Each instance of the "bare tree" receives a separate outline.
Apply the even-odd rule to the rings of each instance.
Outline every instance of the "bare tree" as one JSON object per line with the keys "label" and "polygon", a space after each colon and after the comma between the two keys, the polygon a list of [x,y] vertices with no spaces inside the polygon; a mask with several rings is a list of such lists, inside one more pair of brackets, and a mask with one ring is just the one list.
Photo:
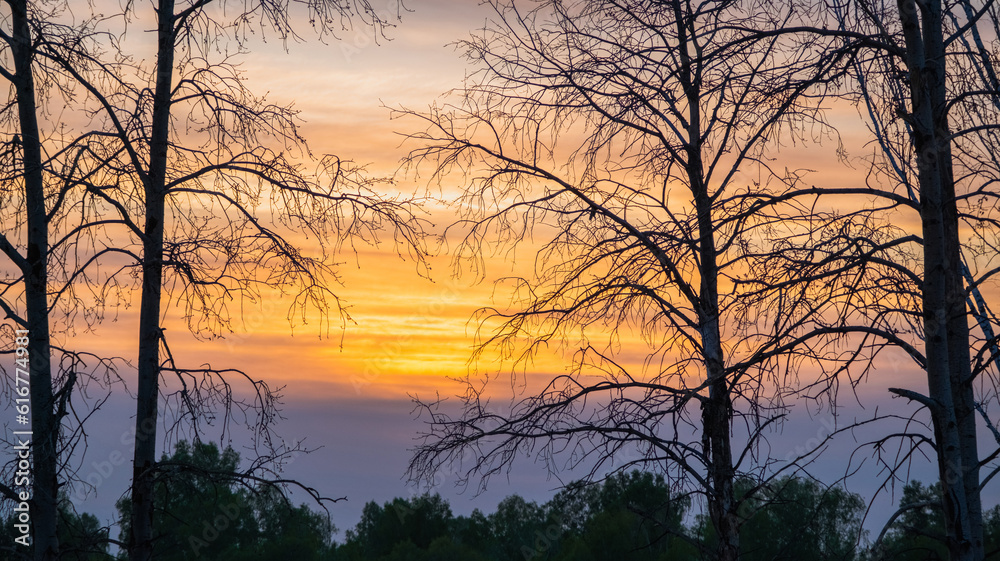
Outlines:
{"label": "bare tree", "polygon": [[[58,555],[57,525],[59,488],[74,476],[69,462],[74,448],[85,439],[82,422],[90,411],[77,409],[72,400],[98,372],[104,371],[98,382],[110,382],[115,376],[116,362],[60,346],[51,336],[53,332],[70,331],[76,327],[75,315],[85,306],[91,310],[82,320],[90,325],[100,317],[105,298],[117,290],[117,284],[92,267],[95,260],[116,250],[100,244],[102,227],[109,223],[90,213],[89,202],[76,180],[92,172],[84,163],[90,135],[73,136],[72,132],[49,122],[45,116],[72,101],[73,91],[65,74],[39,54],[45,43],[60,42],[83,44],[91,30],[87,21],[73,28],[58,23],[63,2],[35,3],[11,0],[4,3],[5,12],[0,17],[0,52],[4,57],[0,75],[8,82],[12,95],[0,111],[8,136],[0,161],[3,167],[3,231],[0,235],[0,250],[12,268],[5,266],[0,285],[0,308],[15,326],[5,333],[15,348],[27,349],[27,357],[17,351],[14,368],[10,368],[12,392],[22,434],[15,438],[17,445],[29,445],[31,462],[31,498],[27,501],[15,490],[22,485],[0,485],[6,500],[30,504],[31,538],[35,559],[56,559]],[[74,427],[64,427],[67,418],[77,421]],[[96,283],[96,291],[81,285]],[[30,432],[23,423],[30,416]],[[57,308],[64,316],[55,319]]]}
{"label": "bare tree", "polygon": [[[30,447],[34,457],[33,508],[31,512],[34,526],[35,560],[55,559],[58,551],[58,541],[56,533],[58,489],[55,468],[57,421],[53,414],[52,376],[50,361],[48,312],[48,251],[49,247],[42,162],[41,141],[37,119],[36,92],[33,74],[33,38],[28,17],[27,1],[9,1],[10,17],[9,35],[5,30],[3,38],[10,50],[13,69],[4,69],[3,76],[12,84],[15,94],[21,144],[9,149],[21,151],[27,226],[26,252],[22,255],[5,236],[0,241],[5,255],[18,266],[24,278],[25,310],[23,322],[18,326],[24,329],[28,339],[28,368],[31,388],[32,432],[37,437]],[[8,306],[6,312],[8,317],[16,317]]]}
{"label": "bare tree", "polygon": [[[97,57],[64,44],[45,53],[86,90],[103,142],[91,155],[104,163],[103,171],[83,181],[88,193],[114,212],[123,226],[120,245],[133,256],[141,291],[135,448],[128,545],[130,559],[150,559],[154,547],[152,484],[156,475],[155,453],[162,373],[176,374],[178,388],[174,396],[197,433],[198,422],[218,406],[227,420],[233,404],[255,411],[251,423],[261,444],[279,457],[270,438],[276,398],[268,386],[237,370],[184,367],[171,353],[162,329],[164,295],[182,303],[191,330],[198,336],[217,336],[230,328],[230,302],[259,301],[262,286],[294,291],[289,318],[311,311],[348,318],[329,287],[335,273],[326,257],[346,241],[374,241],[385,233],[399,248],[422,260],[421,226],[414,201],[378,196],[362,173],[340,158],[321,157],[317,173],[308,173],[300,162],[312,157],[297,130],[295,111],[252,95],[244,86],[229,47],[243,52],[247,33],[258,26],[284,39],[294,38],[287,1],[244,4],[224,22],[205,10],[211,2],[160,0],[150,14],[141,14],[139,5],[126,4],[121,21],[153,16],[157,31],[156,57],[151,67],[115,50]],[[388,22],[365,1],[348,2],[307,2],[311,22],[324,34],[356,20],[380,32]],[[323,254],[309,257],[284,237],[290,230],[304,231],[322,244]],[[248,403],[234,402],[233,376],[246,378],[251,384]]]}
{"label": "bare tree", "polygon": [[[457,105],[425,114],[404,112],[426,121],[426,131],[410,136],[423,144],[408,156],[412,165],[430,165],[438,176],[458,170],[470,177],[464,196],[467,234],[458,249],[459,256],[476,260],[495,242],[515,244],[533,234],[555,231],[535,260],[534,278],[514,278],[517,309],[485,309],[479,351],[494,348],[520,365],[554,342],[573,350],[571,371],[535,386],[503,413],[490,403],[490,389],[470,378],[459,418],[451,417],[432,403],[422,403],[431,427],[409,466],[414,479],[432,477],[443,465],[457,463],[465,477],[501,474],[520,453],[534,453],[554,469],[559,454],[596,472],[640,464],[672,473],[704,497],[718,541],[710,558],[739,559],[740,501],[732,485],[739,474],[759,483],[742,500],[750,500],[771,476],[802,468],[802,462],[781,465],[759,452],[767,434],[784,417],[800,365],[812,361],[821,373],[806,385],[816,397],[829,396],[849,358],[878,351],[866,342],[847,350],[831,343],[845,333],[867,334],[872,327],[828,326],[825,305],[859,288],[839,281],[842,266],[833,259],[808,262],[776,258],[788,241],[837,218],[812,209],[817,191],[802,183],[799,171],[773,169],[770,156],[781,142],[836,140],[811,96],[819,96],[854,51],[812,39],[772,32],[801,24],[791,7],[755,2],[551,2],[490,2],[497,16],[478,37],[463,43],[468,58],[482,66]],[[648,348],[641,364],[633,364],[618,342],[630,334],[640,335]],[[784,281],[762,283],[753,275],[779,265]]]}
{"label": "bare tree", "polygon": [[[993,54],[999,21],[994,3],[957,2],[945,4],[936,0],[906,0],[894,3],[866,1],[834,8],[839,29],[869,38],[866,55],[857,60],[852,87],[877,142],[870,179],[873,195],[905,200],[898,208],[920,215],[921,238],[910,243],[921,256],[915,264],[891,257],[908,279],[905,290],[916,296],[914,304],[889,311],[899,325],[911,325],[916,337],[899,333],[923,352],[918,364],[927,372],[927,392],[898,388],[891,391],[925,406],[930,415],[933,440],[916,439],[933,445],[942,486],[947,546],[951,559],[982,559],[984,555],[981,491],[995,471],[981,481],[979,470],[1000,453],[1000,433],[986,413],[989,400],[995,400],[999,368],[993,315],[983,290],[995,283],[998,163],[995,149],[1000,103],[1000,89]],[[977,410],[999,446],[981,458],[977,438]],[[977,340],[969,330],[970,314],[981,334]]]}

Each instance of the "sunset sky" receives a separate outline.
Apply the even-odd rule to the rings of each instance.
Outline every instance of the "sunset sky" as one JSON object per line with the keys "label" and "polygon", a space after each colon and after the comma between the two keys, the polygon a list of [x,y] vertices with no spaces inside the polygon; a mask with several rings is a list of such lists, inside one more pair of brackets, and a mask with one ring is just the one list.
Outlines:
{"label": "sunset sky", "polygon": [[[488,259],[487,280],[467,272],[456,279],[447,247],[432,239],[431,271],[421,271],[413,260],[399,256],[389,242],[376,247],[362,244],[338,256],[341,285],[333,287],[351,317],[342,330],[336,318],[328,330],[313,315],[309,324],[287,320],[291,298],[268,293],[260,305],[249,304],[236,333],[214,341],[197,341],[188,334],[177,308],[165,307],[166,325],[172,351],[191,366],[208,363],[215,367],[238,368],[283,390],[285,419],[277,427],[278,434],[290,442],[304,439],[304,447],[320,449],[294,459],[287,472],[332,497],[349,497],[330,509],[341,531],[354,527],[366,500],[384,501],[416,492],[402,479],[419,426],[413,418],[411,397],[451,396],[462,389],[453,379],[467,375],[476,325],[470,321],[476,309],[492,304],[493,281],[525,265],[504,255]],[[475,2],[416,0],[405,3],[410,12],[376,44],[371,30],[361,25],[322,45],[306,31],[302,43],[288,43],[286,52],[279,41],[252,44],[243,64],[249,88],[276,103],[293,102],[303,121],[302,130],[314,154],[332,154],[364,165],[371,177],[395,177],[394,183],[380,186],[391,192],[442,199],[459,187],[460,177],[451,184],[429,186],[426,178],[397,171],[408,148],[397,133],[417,124],[391,119],[389,107],[427,108],[449,90],[460,85],[469,69],[451,44],[481,26],[489,11]],[[88,423],[90,450],[79,471],[81,479],[101,482],[84,502],[81,490],[73,496],[84,508],[110,518],[114,502],[126,490],[130,470],[120,469],[106,478],[98,465],[114,450],[131,451],[119,443],[135,407],[127,398],[115,394]],[[449,479],[437,490],[452,500],[455,511],[492,510],[500,499],[515,492],[544,501],[559,484],[540,469],[516,470],[510,483],[497,479],[485,495],[477,497],[470,491],[458,496]],[[106,356],[123,354],[121,341],[133,341],[137,323],[137,307],[120,311],[92,334],[78,333],[75,342]],[[442,202],[430,201],[426,208],[431,231],[438,234],[455,219],[455,211]],[[551,358],[536,364],[531,374],[542,376],[565,367]],[[530,244],[516,253],[531,266]],[[232,443],[239,450],[242,445],[238,431]],[[122,372],[127,382],[135,374]]]}
{"label": "sunset sky", "polygon": [[[503,285],[495,289],[493,280],[529,270],[537,242],[529,240],[515,255],[489,255],[484,279],[468,271],[456,277],[448,244],[433,243],[429,274],[411,259],[397,255],[390,241],[377,246],[361,244],[338,257],[341,284],[333,289],[351,317],[342,330],[337,322],[327,331],[312,317],[310,324],[288,324],[289,297],[266,293],[261,303],[248,306],[237,332],[215,341],[197,341],[187,333],[178,309],[165,309],[172,351],[191,365],[209,363],[217,367],[238,368],[283,389],[285,418],[276,429],[282,437],[318,451],[295,458],[287,472],[329,496],[349,498],[330,509],[341,532],[356,524],[366,500],[384,501],[414,493],[403,479],[411,448],[421,427],[412,414],[412,394],[427,399],[451,396],[463,389],[454,379],[468,375],[476,325],[471,319],[478,308],[506,300]],[[360,25],[321,45],[304,29],[302,42],[283,46],[279,41],[251,44],[243,62],[248,88],[277,102],[293,102],[304,122],[303,132],[315,154],[333,154],[366,165],[371,176],[397,176],[387,191],[446,199],[461,187],[461,177],[450,178],[440,187],[397,168],[410,146],[398,135],[420,125],[407,119],[390,119],[390,107],[426,109],[473,70],[450,44],[482,26],[490,10],[474,1],[407,0],[401,22],[376,43],[370,29]],[[511,472],[510,481],[494,479],[485,495],[458,494],[448,473],[436,491],[448,498],[457,514],[476,508],[491,512],[499,500],[513,492],[544,502],[560,484],[527,457]],[[904,404],[889,398],[885,388],[895,385],[922,387],[920,371],[889,354],[878,364],[880,373],[860,388],[861,404],[844,388],[842,419],[868,417],[877,405],[894,408]],[[84,480],[100,470],[98,465],[111,451],[123,449],[120,440],[134,413],[132,402],[119,392],[88,423],[91,444],[77,474]],[[864,181],[863,154],[852,154],[854,166],[839,162],[834,145],[823,147],[788,146],[788,166],[823,170],[823,181]],[[133,361],[137,305],[91,333],[79,333],[76,340],[99,354],[121,354]],[[822,435],[834,424],[831,413],[801,410],[771,442],[777,458]],[[131,470],[129,464],[106,476],[79,507],[109,521],[115,501],[125,492]],[[832,481],[843,475],[854,441],[848,436],[832,448],[829,464],[812,467]],[[866,134],[855,107],[831,107],[829,111],[847,124],[840,132],[848,146]],[[528,377],[543,380],[568,368],[564,358],[554,351],[529,367]],[[431,200],[426,217],[437,234],[456,218],[454,208]],[[869,464],[849,482],[866,497],[871,497],[873,469]],[[878,502],[873,524],[880,525],[888,504],[899,497]],[[928,463],[911,476],[928,480],[934,472]],[[631,344],[641,358],[641,342],[627,338],[621,342],[626,352]],[[240,450],[239,432],[232,443]]]}

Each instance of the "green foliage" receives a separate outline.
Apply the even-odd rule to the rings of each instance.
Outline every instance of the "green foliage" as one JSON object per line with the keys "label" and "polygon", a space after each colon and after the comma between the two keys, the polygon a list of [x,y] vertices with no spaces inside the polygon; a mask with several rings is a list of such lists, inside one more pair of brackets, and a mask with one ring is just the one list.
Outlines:
{"label": "green foliage", "polygon": [[[671,492],[662,476],[638,472],[614,474],[599,484],[572,483],[542,506],[512,494],[487,515],[476,509],[470,516],[454,516],[447,502],[437,494],[366,504],[359,524],[347,533],[345,543],[331,547],[329,522],[304,506],[291,506],[276,489],[243,487],[231,476],[239,464],[239,456],[230,449],[220,452],[215,445],[179,443],[172,457],[163,457],[164,473],[157,481],[156,556],[158,560],[281,561],[621,561],[694,561],[702,559],[696,542],[711,549],[714,536],[703,515],[690,530],[683,525],[690,501]],[[741,500],[741,561],[819,560],[920,561],[948,558],[939,537],[943,530],[939,487],[912,482],[904,487],[900,504],[915,506],[904,511],[886,534],[879,551],[859,551],[857,544],[864,505],[859,496],[806,479],[787,477],[757,489],[747,480],[739,480],[736,491]],[[92,514],[77,513],[68,500],[61,502],[59,532],[63,558],[72,561],[101,561],[109,559],[107,531]],[[1000,561],[1000,505],[984,513],[987,561]],[[5,548],[12,531],[10,519],[0,530],[0,560],[29,560],[30,550]],[[127,513],[128,501],[121,501],[118,510]]]}
{"label": "green foliage", "polygon": [[500,501],[495,512],[487,517],[492,541],[491,552],[495,558],[512,559],[530,559],[551,547],[553,541],[561,535],[561,529],[556,521],[550,524],[545,509],[534,502],[529,502],[516,495],[512,495]]}
{"label": "green foliage", "polygon": [[986,560],[1000,561],[1000,504],[984,513],[984,537]]}
{"label": "green foliage", "polygon": [[[109,552],[108,528],[102,526],[96,516],[88,513],[78,513],[68,498],[62,494],[58,507],[57,531],[60,549],[60,559],[66,561],[105,561],[112,558]],[[0,521],[0,561],[17,561],[33,559],[33,547],[26,548],[13,541],[21,534],[14,529],[14,515]]]}
{"label": "green foliage", "polygon": [[349,559],[413,559],[416,551],[427,550],[435,539],[449,535],[453,518],[450,507],[439,495],[425,495],[408,500],[397,498],[381,507],[376,502],[369,502],[364,507],[361,520],[354,531],[348,531],[348,541],[352,546],[345,551]]}
{"label": "green foliage", "polygon": [[615,474],[607,478],[601,485],[583,489],[570,488],[556,496],[551,503],[557,519],[565,521],[565,528],[570,538],[564,551],[553,560],[591,559],[597,561],[621,559],[623,554],[634,560],[658,560],[671,553],[690,549],[677,537],[684,534],[682,519],[689,506],[689,500],[674,497],[662,476],[637,471],[626,474]]}
{"label": "green foliage", "polygon": [[646,473],[633,472],[629,474],[615,474],[599,485],[572,484],[543,506],[514,494],[500,502],[495,512],[487,516],[477,510],[467,517],[454,517],[447,505],[438,495],[426,495],[408,500],[398,499],[380,506],[373,502],[368,503],[356,528],[348,532],[346,542],[337,548],[334,559],[347,561],[458,560],[618,560],[624,558],[640,560],[693,559],[691,555],[677,556],[676,551],[692,551],[671,536],[683,533],[682,519],[689,503],[673,496],[662,477]]}
{"label": "green foliage", "polygon": [[[784,477],[770,483],[742,505],[746,520],[740,534],[742,558],[746,561],[785,560],[791,561],[800,559],[853,561],[857,556],[857,540],[861,530],[861,518],[865,506],[860,496],[849,493],[838,487],[825,487],[812,480],[789,477]],[[746,494],[748,482],[741,482],[741,494]]]}
{"label": "green foliage", "polygon": [[[879,548],[871,553],[871,561],[934,561],[948,559],[947,549],[944,543],[944,518],[940,485],[936,483],[927,487],[916,480],[905,485],[899,503],[899,508],[904,509],[886,533]],[[987,561],[1000,561],[1000,505],[984,512],[984,542]]]}
{"label": "green foliage", "polygon": [[925,486],[915,480],[904,486],[899,506],[903,511],[886,534],[878,551],[873,551],[872,559],[881,560],[908,561],[929,561],[944,560],[948,558],[947,549],[943,541],[944,532],[940,485]]}
{"label": "green foliage", "polygon": [[[600,484],[571,483],[542,506],[515,495],[505,498],[490,515],[476,510],[469,516],[453,516],[447,504],[437,494],[391,501],[381,505],[367,503],[360,523],[335,550],[333,559],[344,561],[620,561],[695,561],[705,558],[698,545],[710,552],[714,546],[714,533],[702,514],[692,529],[683,524],[691,502],[674,494],[661,476],[648,473],[613,474]],[[743,523],[740,530],[741,561],[869,561],[946,559],[943,545],[931,536],[942,533],[938,487],[926,487],[916,482],[905,486],[901,505],[931,504],[905,511],[887,535],[881,552],[868,551],[857,543],[865,536],[860,523],[866,506],[860,496],[803,478],[783,477],[757,489],[749,480],[739,480],[736,489]],[[985,513],[987,561],[1000,561],[1000,506]]]}
{"label": "green foliage", "polygon": [[[742,561],[796,561],[801,559],[851,561],[859,558],[858,539],[862,535],[861,524],[865,505],[861,497],[837,487],[827,487],[812,480],[794,477],[784,477],[772,481],[760,488],[748,479],[738,480],[734,490],[740,501],[739,513],[743,520],[740,531],[740,551]],[[712,548],[717,538],[706,516],[700,516],[696,533],[704,544]]]}
{"label": "green foliage", "polygon": [[[214,443],[189,443],[182,441],[176,445],[173,455],[161,459],[154,490],[154,554],[159,561],[188,561],[208,559],[222,561],[283,561],[290,559],[309,561],[324,559],[329,552],[332,529],[326,518],[311,511],[304,505],[296,507],[288,503],[278,489],[267,485],[249,486],[243,484],[238,476],[239,456],[231,447],[221,452]],[[128,540],[130,501],[124,499],[117,504],[122,523],[121,540]]]}
{"label": "green foliage", "polygon": [[[869,559],[873,561],[941,561],[948,559],[948,550],[944,542],[944,511],[941,506],[941,485],[937,483],[928,486],[916,481],[912,481],[903,486],[903,493],[899,500],[900,515],[886,532],[881,543],[870,552]],[[983,513],[983,534],[987,561],[1000,561],[1000,506],[996,506]]]}
{"label": "green foliage", "polygon": [[109,529],[102,526],[96,516],[88,513],[77,513],[68,498],[64,496],[60,499],[57,530],[60,547],[60,559],[66,561],[100,561],[110,559],[109,548]]}

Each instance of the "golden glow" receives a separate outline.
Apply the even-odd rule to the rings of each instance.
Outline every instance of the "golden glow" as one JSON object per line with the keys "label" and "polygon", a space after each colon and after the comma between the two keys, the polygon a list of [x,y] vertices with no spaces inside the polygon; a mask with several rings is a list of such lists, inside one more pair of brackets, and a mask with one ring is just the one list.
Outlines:
{"label": "golden glow", "polygon": [[[286,386],[285,393],[313,397],[341,396],[398,397],[412,393],[450,395],[462,389],[447,379],[466,376],[478,326],[469,320],[478,308],[491,305],[494,289],[491,280],[510,274],[530,277],[536,245],[524,244],[516,261],[503,254],[486,258],[488,278],[476,284],[467,277],[453,280],[449,255],[432,258],[431,279],[419,275],[417,263],[398,257],[391,242],[375,248],[359,245],[357,254],[347,250],[338,257],[342,286],[332,287],[350,317],[342,327],[336,314],[326,321],[313,311],[303,317],[291,309],[293,299],[274,291],[261,293],[260,302],[249,302],[232,326],[233,331],[210,343],[194,340],[181,318],[183,308],[164,306],[165,323],[172,351],[184,367],[244,368],[253,377]],[[390,120],[390,111],[381,105],[424,109],[450,88],[460,87],[465,74],[471,71],[448,43],[464,38],[481,21],[486,9],[474,2],[458,3],[431,0],[409,3],[414,10],[389,35],[395,39],[376,45],[369,30],[360,27],[343,33],[339,42],[291,44],[287,53],[279,42],[250,45],[244,65],[248,88],[278,103],[294,102],[304,122],[302,130],[314,154],[335,154],[368,166],[372,176],[392,175],[408,148],[394,132],[420,126],[412,122]],[[863,184],[866,153],[848,153],[846,166],[832,137],[821,146],[802,144],[783,147],[783,166],[791,170],[811,170],[804,181],[827,186]],[[133,361],[137,306],[120,312],[118,324],[100,326],[100,338],[92,338],[94,353],[118,354]],[[528,372],[554,374],[568,372],[575,349],[553,346],[526,367]],[[865,150],[863,121],[854,107],[837,107],[830,115],[848,124],[839,130],[845,145]],[[637,333],[625,333],[617,343],[627,365],[641,369],[648,350]],[[409,177],[376,188],[404,193],[423,192],[425,179]],[[440,227],[455,218],[439,207],[432,217]],[[233,302],[230,309],[239,312],[239,303]],[[506,302],[506,295],[500,292],[498,302]],[[609,341],[594,341],[599,348]]]}

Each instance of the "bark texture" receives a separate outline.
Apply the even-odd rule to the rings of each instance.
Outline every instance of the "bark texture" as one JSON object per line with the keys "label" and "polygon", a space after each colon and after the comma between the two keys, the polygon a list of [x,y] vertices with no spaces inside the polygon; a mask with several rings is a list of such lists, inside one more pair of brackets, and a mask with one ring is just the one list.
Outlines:
{"label": "bark texture", "polygon": [[42,160],[33,74],[33,44],[26,0],[8,1],[12,14],[12,34],[11,49],[15,72],[15,91],[22,142],[21,147],[27,219],[27,252],[24,266],[26,319],[29,336],[29,363],[31,394],[31,406],[33,499],[31,503],[34,555],[35,561],[49,561],[58,559],[57,515],[58,488],[57,467],[58,420],[54,410],[48,316],[48,233]]}
{"label": "bark texture", "polygon": [[899,0],[898,4],[906,50],[905,60],[910,80],[912,142],[916,152],[924,249],[923,315],[927,364],[928,392],[937,448],[938,470],[943,493],[947,546],[952,560],[983,560],[984,550],[975,417],[975,398],[973,393],[965,291],[961,269],[961,256],[948,113],[946,50],[943,32],[942,7],[939,0]]}

